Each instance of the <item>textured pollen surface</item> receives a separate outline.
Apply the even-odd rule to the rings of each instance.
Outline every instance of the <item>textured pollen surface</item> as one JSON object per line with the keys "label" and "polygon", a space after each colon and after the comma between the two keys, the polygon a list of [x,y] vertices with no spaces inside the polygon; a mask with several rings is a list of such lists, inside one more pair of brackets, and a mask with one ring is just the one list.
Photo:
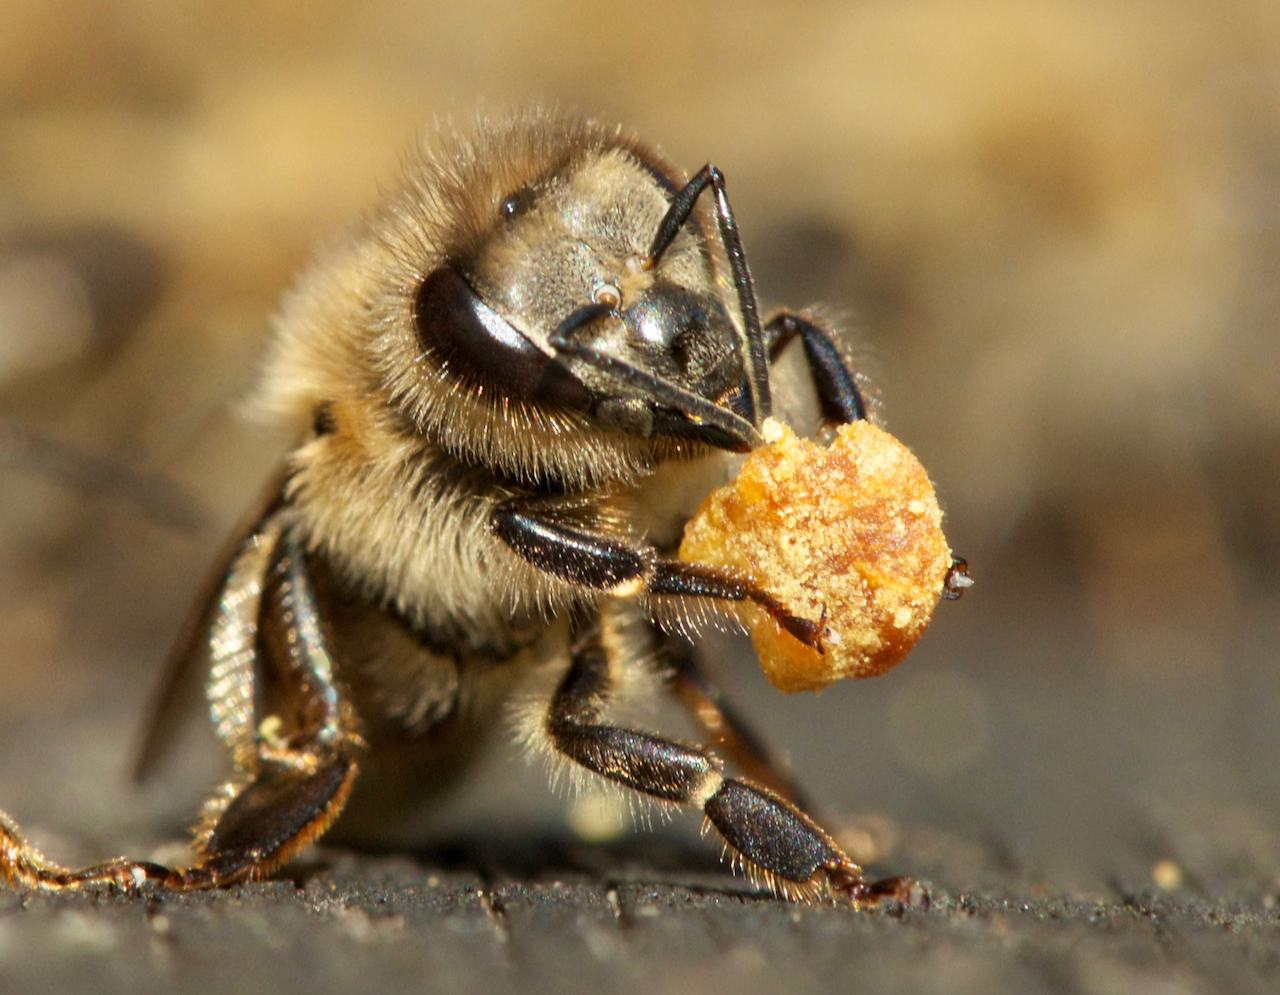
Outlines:
{"label": "textured pollen surface", "polygon": [[841,678],[878,676],[901,660],[928,627],[952,558],[941,528],[941,512],[925,470],[908,449],[889,434],[865,420],[842,426],[830,448],[797,437],[786,425],[769,420],[764,431],[771,444],[751,454],[735,481],[710,495],[685,529],[680,559],[743,570],[798,617],[818,621],[826,611],[821,653],[801,643],[759,608],[748,608],[745,619],[767,678],[782,691],[818,690]]}

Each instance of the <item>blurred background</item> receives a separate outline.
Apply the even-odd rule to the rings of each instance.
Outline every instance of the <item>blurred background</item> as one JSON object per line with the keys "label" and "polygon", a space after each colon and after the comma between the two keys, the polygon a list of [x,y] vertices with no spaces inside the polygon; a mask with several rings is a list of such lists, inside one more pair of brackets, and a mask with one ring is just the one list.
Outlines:
{"label": "blurred background", "polygon": [[[1280,890],[1280,666],[1280,8],[1263,0],[1059,0],[649,4],[291,0],[0,0],[0,687],[0,802],[55,858],[93,859],[179,835],[219,768],[200,731],[154,786],[129,785],[130,754],[165,651],[220,542],[290,441],[241,417],[276,300],[313,251],[371,205],[433,121],[545,100],[635,128],[691,172],[710,159],[724,170],[765,305],[826,303],[854,336],[881,391],[886,424],[919,454],[940,489],[952,547],[968,558],[978,585],[958,604],[945,604],[913,658],[886,677],[790,699],[770,689],[741,641],[708,640],[720,676],[878,871],[924,873],[948,888],[979,887],[1011,872],[1032,887],[1089,894],[1153,884],[1266,897]],[[544,778],[500,749],[445,833],[497,815],[538,832],[609,836],[608,821],[547,791]],[[696,817],[669,829],[696,851]]]}

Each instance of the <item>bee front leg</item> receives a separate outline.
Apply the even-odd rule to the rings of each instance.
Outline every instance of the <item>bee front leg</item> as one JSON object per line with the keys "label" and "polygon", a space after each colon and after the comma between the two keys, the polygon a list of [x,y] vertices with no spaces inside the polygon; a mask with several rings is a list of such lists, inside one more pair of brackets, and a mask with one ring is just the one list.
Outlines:
{"label": "bee front leg", "polygon": [[774,361],[786,346],[797,337],[801,339],[806,358],[824,416],[830,421],[846,423],[867,418],[867,408],[855,375],[848,367],[838,347],[827,331],[805,317],[785,310],[770,317],[764,327],[770,362]]}
{"label": "bee front leg", "polygon": [[883,895],[865,883],[860,869],[810,817],[776,792],[748,780],[725,777],[721,760],[711,751],[644,732],[612,725],[601,719],[613,693],[614,678],[608,652],[598,627],[591,630],[574,645],[571,665],[551,701],[543,726],[553,748],[566,758],[599,775],[660,802],[700,808],[709,824],[721,835],[735,859],[754,880],[791,899],[813,900],[830,895],[858,905],[878,901]]}
{"label": "bee front leg", "polygon": [[750,577],[734,570],[664,558],[653,548],[620,540],[561,519],[553,508],[537,500],[514,499],[499,505],[490,515],[490,527],[516,554],[546,573],[584,587],[625,597],[639,595],[706,598],[715,601],[740,602],[749,600],[757,604],[798,640],[817,647],[823,620],[806,620],[793,615],[773,595],[757,586]]}

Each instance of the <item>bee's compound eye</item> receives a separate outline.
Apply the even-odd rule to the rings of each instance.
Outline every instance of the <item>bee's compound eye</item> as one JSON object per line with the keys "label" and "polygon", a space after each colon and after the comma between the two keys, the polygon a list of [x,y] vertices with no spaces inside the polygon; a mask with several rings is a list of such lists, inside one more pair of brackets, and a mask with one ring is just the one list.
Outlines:
{"label": "bee's compound eye", "polygon": [[620,306],[622,298],[620,289],[613,284],[600,284],[593,292],[593,301],[615,310]]}
{"label": "bee's compound eye", "polygon": [[428,354],[459,382],[488,393],[520,400],[552,403],[581,409],[591,404],[587,388],[487,305],[455,270],[445,265],[429,274],[420,287],[414,300],[413,319],[417,338]]}

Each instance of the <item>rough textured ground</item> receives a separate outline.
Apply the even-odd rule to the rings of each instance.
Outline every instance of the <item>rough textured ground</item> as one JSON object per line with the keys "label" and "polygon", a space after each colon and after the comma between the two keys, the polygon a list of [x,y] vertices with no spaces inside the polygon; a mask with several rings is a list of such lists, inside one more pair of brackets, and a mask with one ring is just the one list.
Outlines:
{"label": "rough textured ground", "polygon": [[407,859],[356,858],[331,851],[298,878],[184,897],[0,897],[0,983],[7,992],[72,990],[313,993],[375,991],[724,993],[852,991],[981,993],[994,992],[1168,993],[1273,992],[1280,983],[1280,914],[1260,904],[1141,892],[1092,900],[1010,892],[950,893],[936,889],[930,907],[868,911],[787,906],[706,872],[654,869],[655,853],[538,853],[541,873],[436,869]]}

